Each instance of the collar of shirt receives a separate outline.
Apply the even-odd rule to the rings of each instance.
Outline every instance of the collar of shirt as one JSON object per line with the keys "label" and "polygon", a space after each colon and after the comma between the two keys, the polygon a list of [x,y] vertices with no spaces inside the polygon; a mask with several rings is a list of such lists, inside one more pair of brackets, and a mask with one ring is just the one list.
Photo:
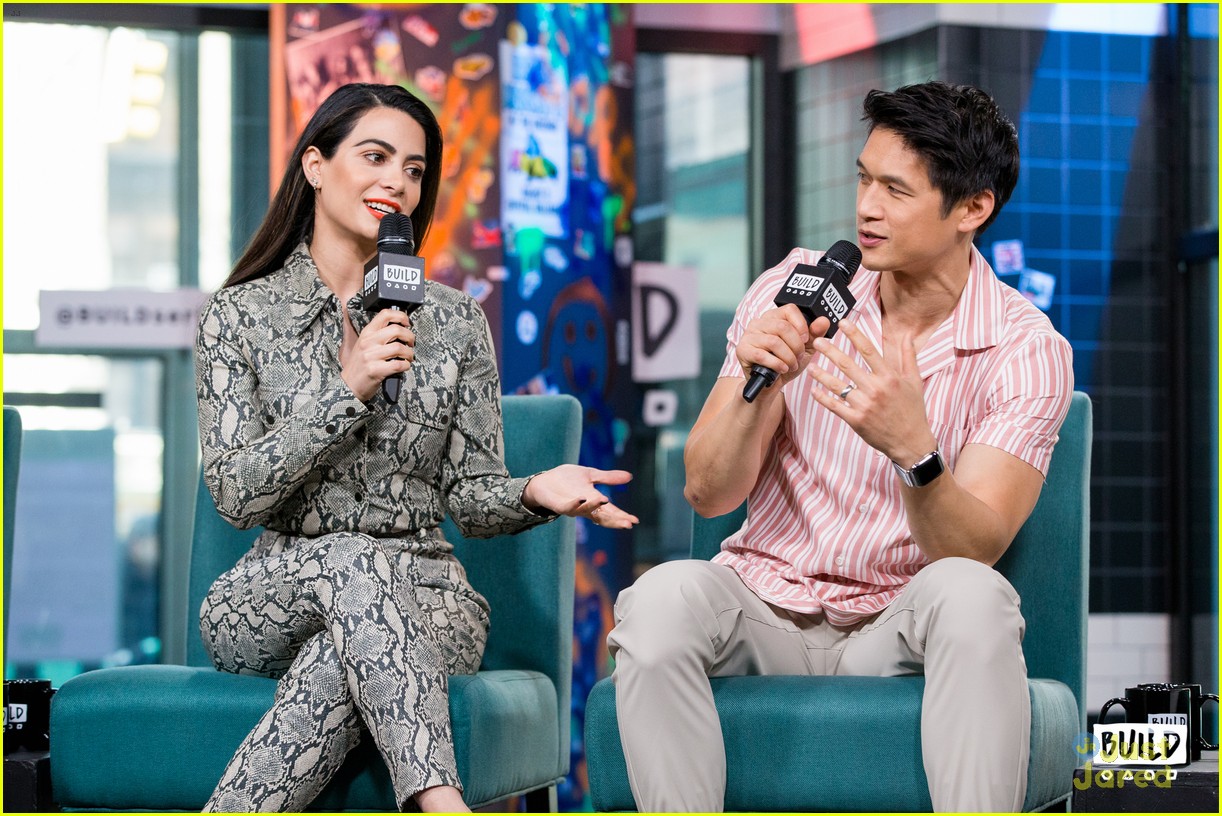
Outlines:
{"label": "collar of shirt", "polygon": [[[292,251],[286,260],[283,269],[284,278],[281,292],[283,299],[283,319],[291,335],[298,336],[305,332],[317,318],[322,309],[334,300],[334,294],[322,280],[304,241]],[[359,297],[355,299],[359,308]]]}
{"label": "collar of shirt", "polygon": [[[284,270],[286,276],[283,292],[285,300],[285,319],[292,336],[301,336],[317,318],[322,309],[335,300],[334,294],[322,280],[309,252],[307,244],[303,242],[296,247],[285,261]],[[358,293],[347,301],[348,316],[358,335],[368,324],[371,317],[362,307],[361,298]]]}
{"label": "collar of shirt", "polygon": [[[917,355],[918,365],[923,379],[952,363],[957,352],[970,352],[991,348],[997,344],[1000,330],[1004,326],[1005,302],[1001,287],[990,266],[976,247],[972,245],[968,279],[953,312],[933,333]],[[859,301],[859,326],[876,348],[882,348],[880,285],[881,274],[862,267],[849,287]]]}

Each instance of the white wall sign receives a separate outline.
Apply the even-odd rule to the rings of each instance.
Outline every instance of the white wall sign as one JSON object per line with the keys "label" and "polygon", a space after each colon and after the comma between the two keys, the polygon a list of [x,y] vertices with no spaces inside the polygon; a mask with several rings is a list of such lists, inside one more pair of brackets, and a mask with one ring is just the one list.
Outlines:
{"label": "white wall sign", "polygon": [[632,299],[633,345],[633,379],[638,382],[653,382],[697,377],[700,371],[699,306],[696,269],[689,267],[680,267],[648,262],[636,262],[633,267]]}
{"label": "white wall sign", "polygon": [[673,391],[661,389],[651,389],[644,392],[642,407],[642,418],[646,426],[653,427],[659,427],[671,424],[675,421],[678,408],[678,395]]}
{"label": "white wall sign", "polygon": [[42,348],[115,348],[140,349],[193,348],[200,310],[210,292],[186,288],[167,292],[133,289],[119,289],[88,291],[41,291],[39,298],[40,323],[35,335],[36,345]]}

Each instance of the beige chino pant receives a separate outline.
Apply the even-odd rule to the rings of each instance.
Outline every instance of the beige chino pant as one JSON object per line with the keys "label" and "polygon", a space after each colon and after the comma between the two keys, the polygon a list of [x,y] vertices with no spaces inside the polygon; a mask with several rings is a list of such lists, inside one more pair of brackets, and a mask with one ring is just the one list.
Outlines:
{"label": "beige chino pant", "polygon": [[723,810],[726,776],[724,744],[708,677],[744,675],[848,675],[867,676],[926,675],[922,714],[922,746],[926,773],[935,811],[1018,811],[1024,802],[1029,751],[1030,705],[1021,642],[1025,626],[1017,594],[1004,577],[986,565],[966,558],[945,558],[924,567],[897,598],[877,615],[849,627],[831,625],[823,616],[794,613],[766,603],[745,586],[730,567],[697,560],[668,562],[652,569],[619,595],[615,611],[617,624],[607,640],[614,660],[618,718],[631,787],[640,812],[714,812]]}

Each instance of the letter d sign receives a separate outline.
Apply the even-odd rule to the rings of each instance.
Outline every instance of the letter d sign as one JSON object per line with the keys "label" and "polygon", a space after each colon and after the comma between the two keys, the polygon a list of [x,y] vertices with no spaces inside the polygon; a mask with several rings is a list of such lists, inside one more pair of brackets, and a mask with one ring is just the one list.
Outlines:
{"label": "letter d sign", "polygon": [[657,382],[665,380],[694,378],[700,374],[700,355],[698,321],[699,307],[696,269],[689,267],[676,267],[656,263],[638,262],[633,267],[632,301],[633,379],[638,382]]}

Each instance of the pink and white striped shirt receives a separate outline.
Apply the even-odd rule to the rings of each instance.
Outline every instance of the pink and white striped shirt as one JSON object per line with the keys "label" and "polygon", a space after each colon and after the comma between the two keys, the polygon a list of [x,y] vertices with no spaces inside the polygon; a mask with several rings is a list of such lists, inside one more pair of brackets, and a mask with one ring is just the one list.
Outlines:
{"label": "pink and white striped shirt", "polygon": [[[715,562],[730,565],[759,596],[782,608],[808,614],[822,611],[832,624],[847,625],[882,610],[928,561],[911,537],[900,492],[900,481],[889,460],[811,396],[812,377],[805,372],[784,387],[786,413],[748,499],[748,517],[743,527],[724,542]],[[1070,403],[1073,381],[1070,345],[1035,306],[997,279],[982,255],[973,247],[969,279],[951,316],[933,333],[918,354],[928,419],[949,467],[953,470],[963,447],[970,442],[997,447],[1025,461],[1046,475],[1051,453]],[[795,247],[781,264],[761,275],[745,296],[727,333],[727,355],[719,377],[743,377],[734,349],[750,320],[773,306],[772,299],[797,263],[816,264],[822,253]],[[883,349],[879,290],[880,274],[861,267],[850,286],[858,301],[852,319],[876,348]],[[862,360],[842,331],[831,341],[860,364]],[[820,354],[816,363],[835,375],[839,372]]]}

